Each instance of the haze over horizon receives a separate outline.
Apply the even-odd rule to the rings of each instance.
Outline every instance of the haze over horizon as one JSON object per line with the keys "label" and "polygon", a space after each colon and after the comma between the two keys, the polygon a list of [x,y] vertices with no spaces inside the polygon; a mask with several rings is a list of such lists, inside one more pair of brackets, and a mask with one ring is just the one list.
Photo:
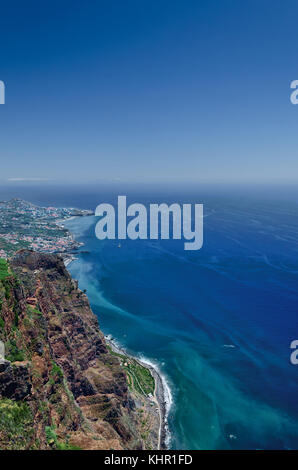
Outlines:
{"label": "haze over horizon", "polygon": [[0,106],[0,128],[1,184],[53,184],[102,181],[109,182],[207,182],[220,183],[233,182],[276,183],[296,182],[298,178],[297,142],[298,108],[290,103],[290,82],[298,78],[296,45],[298,38],[297,22],[298,4],[293,0],[283,1],[253,0],[248,3],[232,0],[168,1],[158,2],[133,0],[108,2],[53,1],[45,4],[32,0],[25,3],[19,1],[1,6],[0,27],[0,79],[6,84],[6,104]]}

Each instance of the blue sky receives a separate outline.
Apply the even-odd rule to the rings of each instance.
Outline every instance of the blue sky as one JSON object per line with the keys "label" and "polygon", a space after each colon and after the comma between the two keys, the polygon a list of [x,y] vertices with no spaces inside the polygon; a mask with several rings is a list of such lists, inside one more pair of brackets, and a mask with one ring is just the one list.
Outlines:
{"label": "blue sky", "polygon": [[1,182],[16,178],[69,182],[105,180],[142,181],[241,182],[294,181],[298,179],[297,137],[298,125],[298,107],[290,104],[290,82],[298,78],[298,4],[296,0],[249,0],[182,0],[48,1],[29,1],[0,2],[0,79],[6,83],[6,104],[0,106],[0,136]]}

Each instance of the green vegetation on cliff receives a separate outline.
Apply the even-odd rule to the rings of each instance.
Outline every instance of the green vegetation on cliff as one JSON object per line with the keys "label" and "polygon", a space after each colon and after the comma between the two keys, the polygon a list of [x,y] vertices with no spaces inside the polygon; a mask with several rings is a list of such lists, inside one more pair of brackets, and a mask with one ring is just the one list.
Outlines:
{"label": "green vegetation on cliff", "polygon": [[150,394],[154,396],[155,386],[155,381],[149,369],[141,364],[140,362],[127,355],[118,353],[112,350],[111,346],[107,346],[111,354],[119,358],[122,366],[126,373],[129,388],[137,392],[146,397]]}
{"label": "green vegetation on cliff", "polygon": [[0,281],[6,279],[9,275],[8,265],[5,259],[0,259]]}
{"label": "green vegetation on cliff", "polygon": [[47,442],[51,447],[57,450],[81,450],[81,448],[77,446],[73,446],[66,442],[59,441],[54,426],[46,426],[45,431]]}
{"label": "green vegetation on cliff", "polygon": [[27,403],[5,399],[0,399],[0,435],[1,447],[10,450],[19,450],[33,448],[34,446],[32,442],[33,432],[32,425],[33,427],[33,417],[30,409]]}
{"label": "green vegetation on cliff", "polygon": [[[79,449],[127,449],[154,448],[157,444],[158,419],[151,411],[150,399],[146,406],[139,403],[146,402],[148,394],[154,393],[154,380],[149,371],[131,358],[125,356],[119,361],[107,348],[96,318],[92,312],[86,295],[78,289],[77,283],[70,277],[61,258],[55,255],[41,254],[24,249],[8,262],[0,260],[0,339],[5,345],[5,361],[0,364],[0,449],[54,449],[58,450]],[[144,431],[144,421],[148,422],[148,430]],[[130,393],[129,389],[139,394],[134,402],[136,393]]]}
{"label": "green vegetation on cliff", "polygon": [[11,362],[22,361],[26,360],[25,359],[24,352],[18,347],[15,340],[14,339],[10,339],[5,343],[6,359]]}

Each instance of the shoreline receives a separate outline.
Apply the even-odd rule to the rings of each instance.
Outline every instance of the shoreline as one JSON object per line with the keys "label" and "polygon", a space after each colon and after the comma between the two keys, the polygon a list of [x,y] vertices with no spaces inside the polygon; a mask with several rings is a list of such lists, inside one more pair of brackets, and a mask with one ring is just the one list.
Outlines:
{"label": "shoreline", "polygon": [[57,219],[55,220],[55,224],[63,228],[65,228],[69,231],[67,228],[67,227],[64,226],[64,222],[67,222],[79,217],[85,217],[88,215],[82,216],[76,215],[72,215],[72,216],[61,219]]}
{"label": "shoreline", "polygon": [[[109,335],[104,335],[106,343],[108,344],[115,353],[129,357],[150,371],[155,383],[154,400],[158,408],[159,414],[159,429],[158,450],[162,449],[165,450],[168,448],[168,444],[170,440],[170,434],[167,423],[167,418],[172,402],[172,397],[170,389],[167,384],[165,379],[155,365],[145,358],[140,359],[138,356],[134,356],[118,345],[112,337]],[[72,254],[65,255],[64,264],[67,270],[72,262],[78,259],[80,252],[78,252],[76,257]],[[66,222],[72,220],[81,216],[73,216],[62,221]],[[76,242],[75,237],[69,228],[64,226]],[[58,222],[61,224],[61,220]]]}
{"label": "shoreline", "polygon": [[68,255],[66,256],[62,256],[63,258],[64,263],[65,267],[65,268],[69,268],[67,267],[74,261],[78,259],[78,257],[72,255]]}
{"label": "shoreline", "polygon": [[[64,225],[64,223],[75,219],[80,217],[84,217],[91,216],[91,214],[88,214],[84,215],[74,215],[63,219],[59,219],[55,221],[55,224],[60,227],[66,229],[76,244],[76,249],[78,249],[83,246],[85,245],[81,242],[77,242],[73,234],[69,229],[68,227]],[[65,267],[67,269],[72,262],[78,259],[78,258],[79,257],[74,255],[73,250],[71,250],[59,254],[62,256]],[[77,254],[78,256],[79,252],[79,250]]]}
{"label": "shoreline", "polygon": [[168,414],[165,390],[164,382],[165,380],[161,374],[155,366],[150,362],[146,362],[138,357],[131,354],[127,352],[124,348],[120,347],[110,335],[105,335],[105,341],[115,353],[123,355],[128,357],[134,360],[142,366],[149,370],[154,380],[155,384],[154,401],[156,402],[159,412],[159,431],[158,450],[167,450],[167,438],[169,434],[167,423],[167,414]]}

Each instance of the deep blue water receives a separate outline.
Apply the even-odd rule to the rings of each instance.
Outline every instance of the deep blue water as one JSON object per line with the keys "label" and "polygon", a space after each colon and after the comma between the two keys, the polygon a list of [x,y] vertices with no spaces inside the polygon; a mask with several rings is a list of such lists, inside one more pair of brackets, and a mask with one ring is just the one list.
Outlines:
{"label": "deep blue water", "polygon": [[[106,334],[110,334],[124,347],[155,362],[166,377],[172,391],[173,401],[169,416],[169,426],[171,433],[171,447],[181,449],[298,448],[298,367],[290,364],[290,342],[298,337],[298,198],[293,194],[288,196],[282,191],[263,190],[258,192],[242,189],[200,192],[194,189],[177,192],[166,189],[149,193],[138,188],[127,194],[129,202],[204,202],[204,247],[198,252],[186,252],[181,241],[121,241],[120,249],[117,241],[98,241],[94,233],[95,217],[74,219],[67,224],[78,240],[86,243],[78,260],[71,264],[70,271],[77,278],[82,289],[86,288],[93,310],[98,315],[101,327]],[[30,199],[34,202],[92,208],[101,202],[115,202],[115,195],[124,192],[96,190],[88,191],[73,189],[55,194],[45,188],[37,192],[30,192]]]}

